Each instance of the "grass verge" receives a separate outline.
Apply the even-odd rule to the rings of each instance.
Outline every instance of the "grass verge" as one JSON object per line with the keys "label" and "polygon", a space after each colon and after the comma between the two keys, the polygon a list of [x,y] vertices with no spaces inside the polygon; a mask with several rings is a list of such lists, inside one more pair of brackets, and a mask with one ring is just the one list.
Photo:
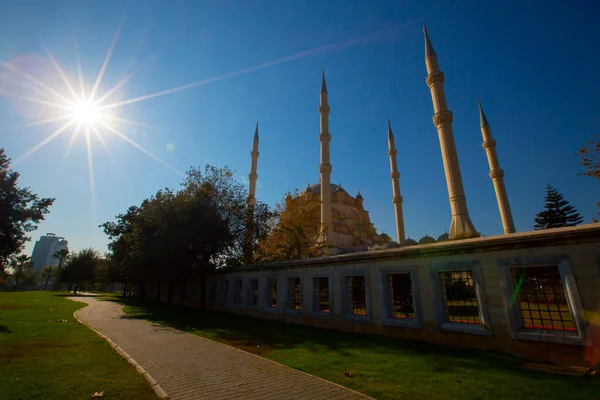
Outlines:
{"label": "grass verge", "polygon": [[460,399],[481,400],[493,399],[498,400],[524,400],[543,399],[547,400],[572,398],[596,400],[600,398],[600,379],[554,375],[518,369],[518,360],[512,357],[477,351],[455,349],[412,341],[347,333],[258,319],[218,312],[201,312],[197,310],[124,298],[114,299],[127,305],[124,310],[132,317],[149,320],[234,346],[291,367],[345,386],[379,399],[417,399],[440,400]]}
{"label": "grass verge", "polygon": [[0,293],[0,397],[4,399],[42,399],[47,400],[88,399],[96,392],[104,392],[104,399],[119,399],[136,400],[157,398],[144,377],[136,372],[135,368],[118,355],[106,342],[89,329],[76,321],[72,313],[86,304],[67,300],[64,294],[45,292],[18,292],[16,293]]}

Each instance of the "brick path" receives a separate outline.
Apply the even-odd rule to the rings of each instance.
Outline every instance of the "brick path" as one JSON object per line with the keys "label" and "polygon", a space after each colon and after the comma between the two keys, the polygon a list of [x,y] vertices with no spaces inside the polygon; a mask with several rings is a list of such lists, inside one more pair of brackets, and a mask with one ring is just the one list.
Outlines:
{"label": "brick path", "polygon": [[140,364],[158,383],[172,400],[211,399],[245,399],[249,400],[284,399],[325,399],[329,400],[346,399],[359,399],[364,400],[369,398],[351,390],[229,346],[194,335],[143,320],[129,319],[121,310],[122,306],[113,302],[96,300],[92,297],[76,297],[69,299],[86,303],[90,305],[76,312],[78,319],[108,337]]}

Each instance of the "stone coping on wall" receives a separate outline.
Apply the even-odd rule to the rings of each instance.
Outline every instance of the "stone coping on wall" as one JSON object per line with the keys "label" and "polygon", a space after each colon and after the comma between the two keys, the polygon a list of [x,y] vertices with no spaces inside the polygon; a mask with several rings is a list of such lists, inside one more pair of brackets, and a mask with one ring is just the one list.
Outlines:
{"label": "stone coping on wall", "polygon": [[356,253],[344,254],[321,257],[251,265],[239,266],[217,270],[223,273],[248,271],[285,269],[301,267],[316,267],[326,265],[344,264],[355,262],[379,261],[426,257],[443,256],[523,248],[542,247],[587,242],[600,241],[600,223],[596,223],[570,227],[549,229],[469,239],[453,240],[430,244],[403,246],[398,248],[373,250]]}

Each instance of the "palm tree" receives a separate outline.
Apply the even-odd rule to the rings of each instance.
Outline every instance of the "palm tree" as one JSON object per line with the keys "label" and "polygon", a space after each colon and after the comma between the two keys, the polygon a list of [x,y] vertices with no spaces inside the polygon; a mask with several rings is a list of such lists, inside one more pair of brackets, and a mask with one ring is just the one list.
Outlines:
{"label": "palm tree", "polygon": [[64,262],[68,256],[69,254],[69,250],[65,248],[59,250],[54,253],[54,257],[58,259],[59,259],[59,261],[58,270],[62,270],[62,269]]}
{"label": "palm tree", "polygon": [[43,268],[42,275],[46,277],[45,286],[45,290],[47,290],[48,283],[50,278],[54,275],[54,268],[51,266],[47,266]]}
{"label": "palm tree", "polygon": [[22,254],[17,256],[13,259],[13,260],[15,267],[16,265],[15,282],[15,288],[17,288],[18,289],[20,282],[23,269],[29,267],[31,263],[30,257],[26,255]]}

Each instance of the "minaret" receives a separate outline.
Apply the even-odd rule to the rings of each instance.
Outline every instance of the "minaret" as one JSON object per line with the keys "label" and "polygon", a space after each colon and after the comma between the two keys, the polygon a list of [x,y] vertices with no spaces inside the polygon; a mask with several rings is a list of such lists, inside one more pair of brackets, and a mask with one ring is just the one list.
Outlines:
{"label": "minaret", "polygon": [[253,245],[252,246],[254,223],[254,208],[256,203],[256,199],[255,195],[257,178],[258,178],[257,172],[257,168],[259,153],[258,149],[259,145],[258,128],[258,121],[255,130],[251,155],[251,171],[249,175],[249,188],[247,201],[248,209],[245,244],[244,249],[244,258],[246,263],[250,263],[252,261]]}
{"label": "minaret", "polygon": [[505,185],[504,180],[504,172],[500,167],[496,149],[496,142],[492,137],[490,127],[480,103],[478,103],[480,114],[480,125],[483,138],[483,147],[486,151],[488,162],[490,167],[490,171],[489,175],[493,183],[496,195],[504,231],[504,234],[515,233],[515,228]]}
{"label": "minaret", "polygon": [[331,244],[332,232],[333,228],[332,224],[331,201],[331,194],[330,177],[332,169],[330,162],[330,150],[329,146],[331,138],[328,126],[328,118],[330,110],[328,103],[328,96],[324,73],[323,69],[320,96],[320,104],[318,109],[320,116],[320,132],[319,136],[320,146],[320,166],[319,166],[321,190],[321,225],[325,232],[323,239],[326,243]]}
{"label": "minaret", "polygon": [[259,153],[258,149],[259,145],[258,127],[258,123],[257,121],[254,135],[252,151],[251,152],[251,171],[249,175],[249,190],[248,203],[254,206],[256,202],[255,195],[257,178],[258,178],[257,172],[257,168]]}
{"label": "minaret", "polygon": [[430,88],[434,111],[433,122],[437,129],[439,137],[448,190],[452,216],[452,220],[449,232],[449,238],[466,237],[477,234],[469,216],[467,206],[452,129],[453,115],[447,108],[443,84],[445,75],[440,71],[436,54],[431,43],[424,25],[425,47],[425,59],[428,76],[425,81]]}
{"label": "minaret", "polygon": [[400,175],[398,171],[397,162],[397,151],[395,147],[395,143],[389,119],[388,121],[388,154],[390,158],[390,166],[391,172],[390,177],[392,181],[393,199],[396,222],[396,230],[398,243],[402,244],[405,240],[405,234],[402,208],[403,198],[401,195],[399,180]]}

